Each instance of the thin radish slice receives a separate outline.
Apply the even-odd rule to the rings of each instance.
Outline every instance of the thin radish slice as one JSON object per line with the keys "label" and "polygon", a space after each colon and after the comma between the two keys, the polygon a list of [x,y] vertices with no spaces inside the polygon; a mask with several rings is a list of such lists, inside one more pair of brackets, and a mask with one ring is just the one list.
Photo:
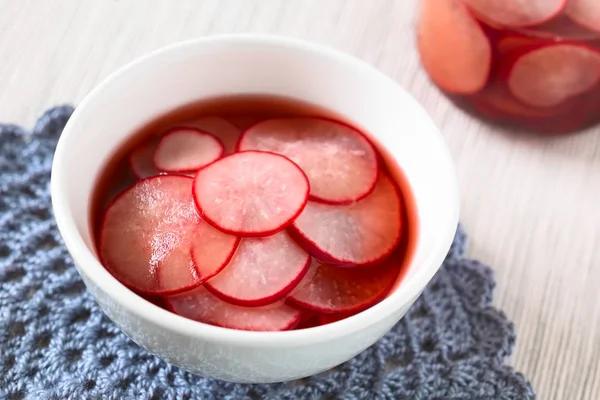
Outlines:
{"label": "thin radish slice", "polygon": [[187,127],[179,127],[172,129],[165,133],[158,144],[153,158],[155,167],[160,170],[167,172],[189,172],[198,170],[220,158],[224,152],[223,144],[215,137],[211,134]]}
{"label": "thin radish slice", "polygon": [[483,88],[488,80],[491,66],[492,52],[490,43],[481,27],[459,0],[422,0],[422,5],[418,30],[418,46],[422,64],[433,81],[442,89],[449,92],[459,94],[471,94],[477,92]]}
{"label": "thin radish slice", "polygon": [[241,129],[229,121],[223,118],[215,116],[205,116],[193,120],[188,124],[186,124],[194,127],[201,131],[206,132],[211,134],[220,140],[224,147],[224,154],[226,155],[235,152],[237,142],[241,133]]}
{"label": "thin radish slice", "polygon": [[280,232],[274,235],[262,238],[246,238],[242,239],[230,263],[217,275],[204,284],[213,294],[230,303],[242,306],[262,306],[281,299],[294,289],[307,272],[310,260],[310,256],[295,243],[286,232]]}
{"label": "thin radish slice", "polygon": [[285,157],[272,153],[253,151],[231,154],[200,170],[195,178],[193,193],[197,206],[207,221],[223,232],[243,236],[265,236],[280,231],[290,224],[304,208],[308,198],[309,186],[307,177],[298,166]]}
{"label": "thin radish slice", "polygon": [[307,309],[323,313],[353,313],[367,308],[383,299],[390,290],[398,277],[402,260],[392,257],[377,268],[355,268],[349,269],[320,263],[313,259],[311,266],[312,274],[307,274],[306,278],[301,281],[297,288],[287,299],[292,305],[297,305]]}
{"label": "thin radish slice", "polygon": [[510,71],[508,79],[508,85],[513,96],[528,105],[540,107],[551,107],[559,105],[568,99],[583,93],[593,88],[600,80],[600,53],[582,45],[568,44],[558,44],[547,46],[525,53],[516,59]]}
{"label": "thin radish slice", "polygon": [[142,179],[158,175],[161,173],[154,165],[153,158],[157,145],[157,140],[149,140],[134,149],[130,154],[128,159],[129,165],[136,178]]}
{"label": "thin radish slice", "polygon": [[291,227],[290,232],[297,241],[310,253],[321,261],[349,266],[374,264],[388,256],[394,249],[400,240],[403,222],[402,218],[401,199],[397,188],[387,176],[382,174],[373,192],[364,199],[352,205],[344,206],[337,206],[313,202],[309,202],[300,216],[296,219]]}
{"label": "thin radish slice", "polygon": [[218,274],[230,261],[240,241],[239,237],[222,232],[218,230],[202,219],[196,228],[193,234],[191,249],[192,258],[196,266],[201,282],[203,282]]}
{"label": "thin radish slice", "polygon": [[167,308],[178,315],[201,322],[232,329],[255,331],[281,331],[290,329],[296,326],[300,320],[302,312],[283,303],[276,304],[268,307],[254,308],[242,307],[230,304],[219,299],[213,295],[205,288],[201,286],[191,291],[166,298]]}
{"label": "thin radish slice", "polygon": [[310,184],[310,199],[334,204],[349,203],[365,197],[373,190],[378,176],[378,163],[376,153],[372,145],[363,134],[352,128],[339,122],[318,118],[280,118],[263,121],[246,130],[241,138],[238,146],[238,150],[257,150],[273,152],[284,155],[296,163],[307,174]]}
{"label": "thin radish slice", "polygon": [[559,15],[565,8],[568,0],[461,0],[478,16],[486,20],[510,27],[526,27],[541,24],[550,20]]}
{"label": "thin radish slice", "polygon": [[566,9],[566,13],[572,20],[581,25],[596,32],[600,32],[600,1],[596,0],[569,0]]}
{"label": "thin radish slice", "polygon": [[188,177],[173,175],[151,177],[139,182],[118,197],[105,213],[100,231],[99,248],[100,255],[105,267],[127,286],[142,293],[151,294],[164,294],[187,290],[196,286],[200,283],[199,277],[190,255],[190,243],[195,227],[200,221],[191,195],[192,179]]}

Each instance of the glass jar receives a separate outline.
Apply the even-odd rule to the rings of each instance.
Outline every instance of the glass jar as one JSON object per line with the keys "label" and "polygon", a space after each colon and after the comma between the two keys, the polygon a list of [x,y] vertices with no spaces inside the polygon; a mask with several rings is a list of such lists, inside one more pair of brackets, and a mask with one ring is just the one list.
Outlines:
{"label": "glass jar", "polygon": [[519,129],[544,133],[566,133],[575,132],[600,122],[600,0],[421,0],[417,39],[422,64],[433,82],[458,105],[467,111],[489,121]]}

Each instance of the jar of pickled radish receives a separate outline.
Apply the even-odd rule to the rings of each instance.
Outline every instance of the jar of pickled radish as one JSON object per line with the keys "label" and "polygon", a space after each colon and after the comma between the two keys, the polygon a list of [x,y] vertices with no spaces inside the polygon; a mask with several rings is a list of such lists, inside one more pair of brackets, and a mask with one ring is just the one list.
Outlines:
{"label": "jar of pickled radish", "polygon": [[457,104],[469,112],[488,120],[515,128],[544,133],[566,133],[575,132],[600,122],[600,0],[422,0],[418,26],[418,47],[422,64],[432,81]]}

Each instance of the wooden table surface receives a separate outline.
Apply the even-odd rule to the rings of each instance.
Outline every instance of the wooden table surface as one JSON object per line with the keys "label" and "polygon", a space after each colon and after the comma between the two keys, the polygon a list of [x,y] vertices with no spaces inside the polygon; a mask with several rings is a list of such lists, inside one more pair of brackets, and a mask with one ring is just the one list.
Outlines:
{"label": "wooden table surface", "polygon": [[415,19],[418,0],[190,0],[171,1],[98,0],[27,1],[0,0],[0,121],[31,125],[47,107],[64,103],[76,104],[98,83],[116,68],[147,52],[179,40],[215,33],[240,32],[269,32],[309,39],[342,49],[374,65],[409,90],[426,108],[442,130],[458,166],[462,196],[462,219],[471,237],[470,255],[486,262],[496,270],[497,284],[495,303],[515,322],[518,332],[517,348],[510,362],[532,381],[541,399],[599,399],[600,392],[600,128],[563,138],[534,138],[505,133],[481,123],[458,110],[431,85],[420,66],[414,43]]}

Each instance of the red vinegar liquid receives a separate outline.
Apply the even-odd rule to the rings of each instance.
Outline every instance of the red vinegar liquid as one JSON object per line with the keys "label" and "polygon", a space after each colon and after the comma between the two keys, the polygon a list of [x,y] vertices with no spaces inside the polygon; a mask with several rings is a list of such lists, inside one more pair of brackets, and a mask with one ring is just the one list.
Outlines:
{"label": "red vinegar liquid", "polygon": [[[457,105],[473,115],[512,130],[556,134],[576,132],[600,122],[600,74],[600,63],[587,63],[583,59],[589,56],[600,59],[600,33],[577,23],[567,15],[566,9],[557,10],[557,14],[548,20],[532,26],[522,27],[503,26],[483,17],[470,7],[467,0],[423,0],[418,31],[420,52],[424,67],[436,85]],[[571,82],[563,84],[564,96],[558,101],[552,100],[550,91],[535,98],[528,97],[529,85],[544,78],[548,82],[569,68]],[[529,77],[518,79],[510,78],[520,58],[543,49],[554,48],[563,45],[563,51],[554,52],[554,56],[543,56],[538,59],[538,66],[528,71]],[[457,87],[452,83],[480,75],[482,68],[486,68],[483,85]],[[487,42],[491,53],[482,50],[482,40]],[[481,31],[483,39],[479,38],[474,26]],[[571,60],[570,65],[566,65],[565,60]],[[456,59],[463,60],[461,65]],[[478,68],[471,66],[478,63]],[[463,61],[471,59],[471,63]]]}
{"label": "red vinegar liquid", "polygon": [[[131,133],[131,137],[118,149],[105,166],[95,186],[92,203],[91,222],[93,227],[96,244],[104,212],[118,194],[135,184],[138,180],[132,172],[128,160],[129,155],[133,149],[151,139],[158,137],[169,128],[188,124],[199,118],[206,116],[218,116],[231,122],[242,131],[248,127],[265,119],[281,117],[322,117],[343,122],[356,128],[364,133],[365,131],[348,120],[320,107],[293,99],[280,97],[256,95],[246,95],[244,96],[223,97],[203,101],[185,106],[151,120],[139,130]],[[369,138],[378,149],[383,160],[381,168],[386,169],[398,186],[403,200],[403,230],[399,249],[403,256],[398,278],[390,293],[394,291],[401,282],[415,253],[418,224],[417,219],[417,210],[415,200],[406,178],[399,166],[392,162],[391,156],[374,139],[366,133]],[[301,329],[321,325],[351,316],[352,314],[329,314],[325,316],[312,312],[305,312],[296,329]],[[159,296],[143,296],[149,301],[162,308],[166,308],[163,299]]]}

